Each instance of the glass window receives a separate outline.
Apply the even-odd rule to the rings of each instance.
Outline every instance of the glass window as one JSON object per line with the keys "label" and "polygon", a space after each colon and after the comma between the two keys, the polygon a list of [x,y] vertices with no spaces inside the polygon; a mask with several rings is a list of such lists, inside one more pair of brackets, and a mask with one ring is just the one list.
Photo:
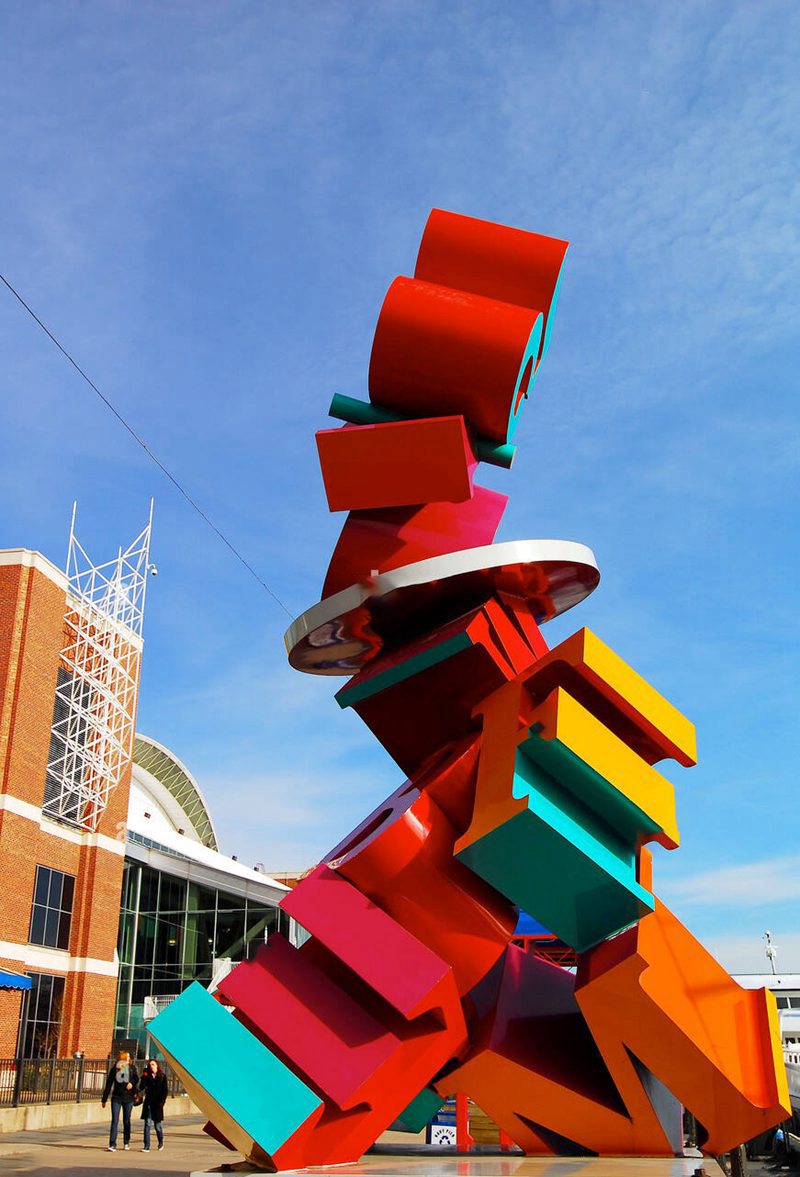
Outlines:
{"label": "glass window", "polygon": [[227,895],[221,892],[217,892],[217,906],[219,910],[232,910],[243,909],[246,903],[245,899],[241,897]]}
{"label": "glass window", "polygon": [[214,953],[216,914],[214,910],[191,910],[191,907],[186,916],[184,959],[187,976],[191,977],[196,975],[196,970],[212,962]]}
{"label": "glass window", "polygon": [[29,937],[29,943],[62,949],[69,948],[75,877],[44,866],[37,865]]}
{"label": "glass window", "polygon": [[24,1041],[21,1045],[24,1057],[31,1058],[57,1056],[63,1003],[65,981],[64,977],[44,974],[29,973],[33,984],[29,996],[28,1015]]}
{"label": "glass window", "polygon": [[153,914],[141,914],[137,920],[135,955],[136,963],[147,962],[152,963],[155,957],[155,941],[157,920]]}
{"label": "glass window", "polygon": [[184,912],[186,905],[186,884],[184,880],[174,878],[161,874],[161,887],[158,906],[160,913],[171,912]]}
{"label": "glass window", "polygon": [[[217,917],[215,953],[217,958],[229,958],[235,960],[240,960],[244,957],[245,935],[245,910],[243,906],[237,909],[229,910],[218,910]],[[243,905],[244,901],[239,901]]]}
{"label": "glass window", "polygon": [[69,946],[59,943],[60,910],[49,908],[45,912],[45,925],[43,943],[50,946],[63,948]]}
{"label": "glass window", "polygon": [[35,944],[42,944],[44,941],[45,915],[46,909],[37,905],[33,907],[29,942]]}
{"label": "glass window", "polygon": [[60,910],[63,887],[63,873],[50,870],[50,884],[48,900],[48,907]]}
{"label": "glass window", "polygon": [[187,901],[187,909],[190,911],[215,911],[217,904],[217,892],[212,889],[203,887],[191,881],[188,886]]}
{"label": "glass window", "polygon": [[179,965],[183,955],[183,915],[160,918],[156,921],[155,954],[154,962],[157,966],[166,964]]}
{"label": "glass window", "polygon": [[247,910],[245,948],[245,955],[248,959],[253,957],[259,948],[277,928],[277,909],[273,907],[258,907],[248,902]]}
{"label": "glass window", "polygon": [[186,962],[182,970],[182,978],[180,987],[181,991],[195,980],[201,983],[204,987],[208,987],[212,979],[213,963],[210,957],[206,962]]}
{"label": "glass window", "polygon": [[[118,951],[121,964],[133,964],[132,972],[121,967],[117,993],[117,1025],[133,1034],[137,1017],[147,996],[176,996],[195,980],[206,986],[211,982],[216,959],[229,958],[236,962],[253,956],[268,936],[279,928],[286,930],[288,918],[274,906],[256,901],[248,904],[244,897],[217,892],[216,888],[185,880],[129,860],[123,894],[127,899],[128,909],[121,912]],[[138,912],[136,908],[137,892],[139,896]]]}
{"label": "glass window", "polygon": [[134,913],[122,912],[120,921],[118,943],[118,955],[121,962],[132,963],[133,957],[136,923],[136,917]]}
{"label": "glass window", "polygon": [[158,893],[159,873],[151,868],[143,866],[141,870],[141,890],[139,907],[140,911],[155,912],[158,906]]}
{"label": "glass window", "polygon": [[789,998],[785,996],[778,996],[776,999],[778,1009],[785,1009],[789,1008]]}
{"label": "glass window", "polygon": [[143,1004],[147,996],[151,995],[153,983],[151,977],[145,980],[134,980],[132,984],[131,994],[132,1004]]}
{"label": "glass window", "polygon": [[133,976],[135,980],[147,980],[151,979],[153,967],[151,959],[137,963],[133,968]]}
{"label": "glass window", "polygon": [[181,978],[177,976],[169,977],[160,976],[153,979],[151,990],[149,995],[160,997],[173,997],[179,995],[183,988],[183,984]]}
{"label": "glass window", "polygon": [[47,906],[50,880],[49,876],[51,872],[44,870],[37,870],[34,891],[34,903],[43,906]]}
{"label": "glass window", "polygon": [[131,911],[135,911],[137,904],[137,894],[140,868],[137,864],[126,861],[124,867],[121,905],[124,910]]}

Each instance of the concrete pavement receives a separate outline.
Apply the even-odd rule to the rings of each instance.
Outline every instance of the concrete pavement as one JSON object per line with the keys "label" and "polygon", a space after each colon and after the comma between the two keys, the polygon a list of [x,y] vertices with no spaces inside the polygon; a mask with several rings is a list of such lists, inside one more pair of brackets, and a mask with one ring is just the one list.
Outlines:
{"label": "concrete pavement", "polygon": [[159,1152],[154,1139],[149,1153],[142,1153],[142,1120],[134,1114],[130,1152],[123,1151],[120,1134],[117,1152],[112,1154],[105,1151],[108,1139],[108,1123],[41,1131],[34,1130],[0,1136],[0,1174],[27,1174],[33,1177],[54,1177],[65,1174],[75,1177],[96,1177],[100,1174],[148,1173],[152,1177],[179,1174],[184,1175],[224,1163],[242,1160],[202,1133],[203,1117],[180,1117],[164,1121],[165,1150]]}
{"label": "concrete pavement", "polygon": [[[142,1153],[142,1122],[134,1116],[131,1150],[126,1153],[119,1144],[116,1154],[106,1152],[108,1124],[30,1131],[0,1136],[0,1177],[13,1173],[34,1177],[98,1177],[102,1174],[148,1174],[152,1177],[186,1177],[224,1164],[247,1170],[238,1154],[231,1153],[202,1133],[203,1117],[175,1117],[165,1122],[165,1150],[159,1153],[154,1143],[149,1153]],[[723,1174],[712,1160],[639,1160],[632,1158],[524,1158],[518,1155],[494,1156],[422,1155],[409,1149],[404,1155],[382,1151],[355,1164],[328,1170],[332,1177],[577,1177],[578,1173],[587,1177],[693,1177],[699,1170],[709,1177]],[[752,1163],[748,1177],[777,1172],[770,1165],[764,1169]],[[317,1170],[313,1177],[319,1177],[327,1170]]]}

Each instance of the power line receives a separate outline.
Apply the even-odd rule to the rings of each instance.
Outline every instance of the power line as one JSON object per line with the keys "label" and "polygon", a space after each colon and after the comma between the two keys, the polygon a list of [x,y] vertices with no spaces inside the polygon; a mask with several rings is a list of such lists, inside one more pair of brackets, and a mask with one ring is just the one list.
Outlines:
{"label": "power line", "polygon": [[245,558],[214,523],[178,480],[155,454],[109,399],[97,386],[3,274],[0,272],[0,279],[20,304],[100,399],[140,447],[170,481],[190,506],[204,521],[231,552],[290,618],[292,614],[280,598],[273,591]]}

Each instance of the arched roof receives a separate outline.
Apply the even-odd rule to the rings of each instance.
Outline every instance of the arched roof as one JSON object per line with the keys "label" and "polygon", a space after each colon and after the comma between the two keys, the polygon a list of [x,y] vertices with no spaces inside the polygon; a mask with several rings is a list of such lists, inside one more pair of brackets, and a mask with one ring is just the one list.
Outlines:
{"label": "arched roof", "polygon": [[190,772],[171,751],[150,737],[137,733],[134,740],[133,761],[153,777],[168,792],[185,815],[187,821],[202,844],[216,851],[218,847],[216,834],[208,808],[197,783]]}

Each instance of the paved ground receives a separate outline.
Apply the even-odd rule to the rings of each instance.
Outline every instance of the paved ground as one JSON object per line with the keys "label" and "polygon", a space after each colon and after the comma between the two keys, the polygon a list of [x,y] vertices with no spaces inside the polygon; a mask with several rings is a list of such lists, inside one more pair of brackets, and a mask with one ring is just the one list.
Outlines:
{"label": "paved ground", "polygon": [[91,1125],[4,1135],[0,1137],[0,1174],[22,1173],[37,1177],[62,1177],[66,1173],[73,1177],[98,1177],[98,1173],[148,1173],[155,1177],[161,1175],[186,1174],[240,1159],[202,1133],[203,1117],[184,1117],[165,1121],[165,1149],[159,1153],[153,1140],[150,1153],[142,1153],[142,1126],[140,1120],[134,1120],[130,1152],[123,1151],[120,1136],[117,1152],[112,1155],[105,1150],[108,1139],[108,1125]]}
{"label": "paved ground", "polygon": [[[171,1118],[165,1125],[165,1151],[142,1153],[141,1123],[135,1120],[130,1152],[119,1149],[113,1155],[106,1152],[107,1129],[106,1125],[81,1126],[0,1136],[0,1177],[13,1173],[37,1177],[94,1177],[108,1173],[146,1173],[154,1177],[181,1175],[207,1170],[223,1164],[232,1165],[241,1160],[202,1133],[202,1117]],[[691,1175],[700,1161],[644,1161],[611,1159],[589,1161],[565,1158],[526,1159],[520,1156],[490,1157],[383,1155],[367,1157],[357,1165],[337,1167],[335,1177],[574,1177],[682,1177]],[[748,1166],[748,1177],[777,1177],[787,1171],[771,1163],[751,1161]],[[706,1162],[706,1174],[720,1173],[712,1164]]]}

